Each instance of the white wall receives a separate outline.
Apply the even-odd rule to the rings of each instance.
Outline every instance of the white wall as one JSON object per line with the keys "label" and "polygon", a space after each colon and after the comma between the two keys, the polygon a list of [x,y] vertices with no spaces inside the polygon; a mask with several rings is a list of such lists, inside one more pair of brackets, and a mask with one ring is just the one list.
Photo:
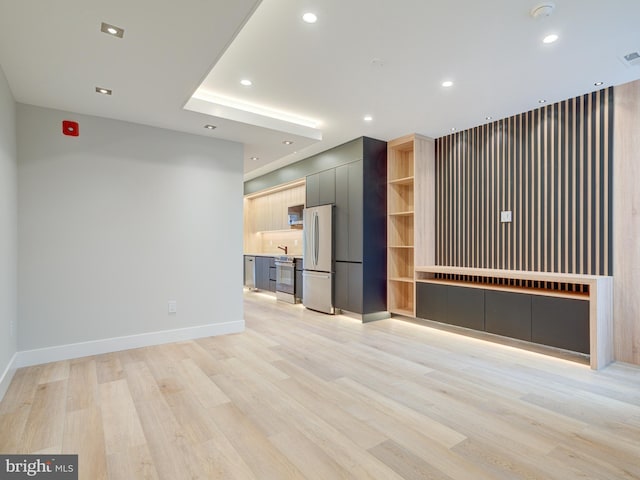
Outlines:
{"label": "white wall", "polygon": [[16,351],[17,339],[17,235],[17,167],[16,144],[16,105],[1,67],[0,68],[0,400],[11,376],[10,372],[5,373]]}
{"label": "white wall", "polygon": [[[206,325],[231,325],[233,332],[243,328],[242,286],[242,144],[122,122],[18,104],[18,215],[19,271],[18,275],[19,351]],[[79,121],[80,137],[62,136],[62,119]],[[168,314],[167,301],[177,300],[178,314]]]}

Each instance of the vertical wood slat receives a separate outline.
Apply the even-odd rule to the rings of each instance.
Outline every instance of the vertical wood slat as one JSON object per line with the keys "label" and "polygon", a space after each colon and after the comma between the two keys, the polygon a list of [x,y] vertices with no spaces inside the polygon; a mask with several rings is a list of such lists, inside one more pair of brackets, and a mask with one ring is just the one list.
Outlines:
{"label": "vertical wood slat", "polygon": [[[613,121],[613,87],[603,90],[436,139],[437,264],[482,268],[494,268],[611,275],[612,196],[611,179]],[[513,211],[512,224],[500,224],[500,211],[505,209]]]}

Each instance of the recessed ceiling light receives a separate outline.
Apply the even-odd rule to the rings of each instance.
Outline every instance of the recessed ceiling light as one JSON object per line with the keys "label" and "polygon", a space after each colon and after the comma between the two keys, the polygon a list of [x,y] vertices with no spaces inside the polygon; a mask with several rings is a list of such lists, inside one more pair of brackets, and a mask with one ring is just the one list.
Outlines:
{"label": "recessed ceiling light", "polygon": [[295,142],[288,140],[284,140],[286,141],[281,142],[286,145],[290,145],[294,143]]}
{"label": "recessed ceiling light", "polygon": [[98,93],[106,95],[112,95],[112,90],[110,89],[105,88],[101,87],[95,87],[95,91]]}
{"label": "recessed ceiling light", "polygon": [[208,124],[203,127],[210,130],[212,130],[216,128],[216,126],[209,124]]}
{"label": "recessed ceiling light", "polygon": [[542,99],[538,100],[538,103],[543,104],[547,102],[546,99]]}
{"label": "recessed ceiling light", "polygon": [[256,161],[259,160],[259,157],[250,157],[250,160]]}
{"label": "recessed ceiling light", "polygon": [[442,82],[442,87],[448,88],[449,87],[453,86],[453,81],[447,80]]}
{"label": "recessed ceiling light", "polygon": [[364,116],[363,120],[367,122],[371,122],[373,119],[373,117],[369,115],[365,115],[367,116]]}
{"label": "recessed ceiling light", "polygon": [[314,13],[308,12],[304,14],[302,18],[304,22],[311,24],[316,23],[317,19],[317,17]]}
{"label": "recessed ceiling light", "polygon": [[491,116],[487,116],[486,115],[485,120],[490,120],[493,118]]}
{"label": "recessed ceiling light", "polygon": [[123,38],[124,33],[124,29],[123,29],[119,27],[102,22],[101,25],[101,32],[106,33],[106,34],[120,38]]}
{"label": "recessed ceiling light", "polygon": [[557,34],[550,34],[546,36],[545,36],[543,40],[543,43],[548,44],[553,43],[559,39],[557,38],[559,38]]}
{"label": "recessed ceiling light", "polygon": [[453,126],[451,129],[451,132],[455,132],[456,130],[455,126],[454,128]]}
{"label": "recessed ceiling light", "polygon": [[252,85],[252,81],[248,79],[243,79],[239,82],[244,86],[250,86]]}
{"label": "recessed ceiling light", "polygon": [[604,82],[600,81],[594,83],[595,86],[599,86],[603,85]]}

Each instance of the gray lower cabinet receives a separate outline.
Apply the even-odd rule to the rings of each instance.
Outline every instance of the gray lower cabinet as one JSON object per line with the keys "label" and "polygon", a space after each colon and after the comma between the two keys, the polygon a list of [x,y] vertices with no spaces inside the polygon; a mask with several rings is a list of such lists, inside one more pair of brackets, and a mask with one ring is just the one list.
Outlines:
{"label": "gray lower cabinet", "polygon": [[306,177],[306,207],[311,207],[315,206],[335,203],[335,192],[336,188],[335,181],[335,169],[330,169],[313,174]]}
{"label": "gray lower cabinet", "polygon": [[479,289],[417,282],[417,294],[416,313],[417,317],[477,330],[484,330],[484,289]]}
{"label": "gray lower cabinet", "polygon": [[532,301],[532,341],[556,347],[588,354],[590,350],[589,333],[589,301],[585,300],[539,296],[535,296]]}
{"label": "gray lower cabinet", "polygon": [[416,282],[416,317],[464,327],[587,354],[590,352],[589,331],[589,301],[585,300],[503,291],[492,289],[475,288],[422,282]]}
{"label": "gray lower cabinet", "polygon": [[257,289],[269,291],[275,291],[275,261],[273,257],[255,256],[255,264],[256,280],[255,285]]}
{"label": "gray lower cabinet", "polygon": [[362,269],[363,267],[361,263],[342,262],[335,262],[334,291],[334,306],[340,309],[359,314],[365,313],[363,311]]}
{"label": "gray lower cabinet", "polygon": [[444,323],[447,323],[447,298],[448,286],[421,282],[416,282],[416,296],[417,300],[416,307],[416,317]]}
{"label": "gray lower cabinet", "polygon": [[485,301],[483,289],[452,286],[447,288],[447,323],[467,328],[479,330],[484,330],[484,303]]}
{"label": "gray lower cabinet", "polygon": [[532,341],[531,329],[532,307],[532,295],[501,291],[485,290],[485,328],[487,332],[501,335],[528,341]]}

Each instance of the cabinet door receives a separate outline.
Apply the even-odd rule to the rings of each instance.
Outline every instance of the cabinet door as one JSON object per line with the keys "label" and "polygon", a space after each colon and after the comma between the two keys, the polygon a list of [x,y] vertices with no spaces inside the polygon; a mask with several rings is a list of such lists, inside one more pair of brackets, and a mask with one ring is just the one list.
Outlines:
{"label": "cabinet door", "polygon": [[532,299],[532,341],[538,343],[583,353],[588,354],[590,350],[589,339],[589,300],[561,298],[534,295]]}
{"label": "cabinet door", "polygon": [[348,287],[349,297],[347,310],[354,313],[363,314],[363,267],[362,263],[347,263],[349,272],[348,281]]}
{"label": "cabinet door", "polygon": [[316,173],[306,177],[306,207],[311,207],[319,205],[320,199],[320,175]]}
{"label": "cabinet door", "polygon": [[334,204],[336,199],[335,198],[335,170],[333,168],[325,171],[319,172],[319,205],[330,204]]}
{"label": "cabinet door", "polygon": [[478,330],[484,330],[484,289],[452,286],[447,286],[447,323],[467,328]]}
{"label": "cabinet door", "polygon": [[485,327],[487,332],[528,341],[531,341],[531,295],[518,293],[487,290],[485,292]]}
{"label": "cabinet door", "polygon": [[348,164],[348,216],[349,220],[348,241],[348,260],[352,262],[363,262],[363,256],[363,161],[359,161]]}
{"label": "cabinet door", "polygon": [[446,323],[447,321],[447,286],[421,282],[416,282],[416,317]]}
{"label": "cabinet door", "polygon": [[335,196],[335,261],[349,261],[349,201],[349,165],[343,165],[335,168],[335,183],[336,187]]}
{"label": "cabinet door", "polygon": [[269,257],[256,257],[255,263],[256,265],[256,288],[263,290],[269,290],[270,287],[269,282]]}
{"label": "cabinet door", "polygon": [[348,310],[349,302],[348,288],[349,278],[348,263],[335,261],[334,291],[334,299],[335,307],[344,310]]}
{"label": "cabinet door", "polygon": [[295,273],[295,297],[301,300],[303,299],[303,278],[302,271],[300,270],[296,270]]}
{"label": "cabinet door", "polygon": [[363,314],[363,286],[362,263],[340,262],[335,262],[334,290],[335,290],[334,300],[336,308],[359,314]]}
{"label": "cabinet door", "polygon": [[335,241],[335,257],[337,261],[363,262],[363,179],[362,160],[335,168],[335,194],[336,216]]}

